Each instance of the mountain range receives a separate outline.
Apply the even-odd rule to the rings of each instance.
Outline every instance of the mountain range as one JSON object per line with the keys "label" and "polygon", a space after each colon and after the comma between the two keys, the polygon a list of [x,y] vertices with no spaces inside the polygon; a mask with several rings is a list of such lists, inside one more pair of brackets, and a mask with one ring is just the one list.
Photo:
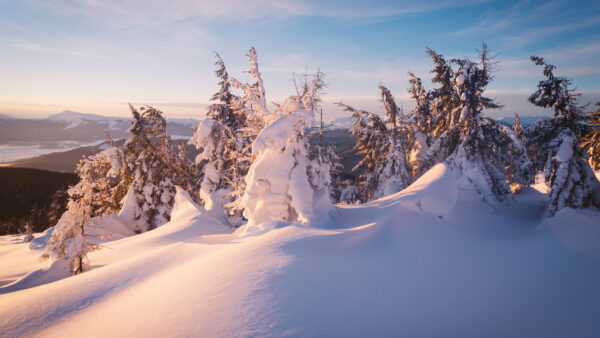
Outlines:
{"label": "mountain range", "polygon": [[[127,138],[131,118],[125,117],[115,117],[82,113],[67,110],[42,119],[23,119],[5,115],[0,115],[0,145],[21,145],[31,143],[37,144],[70,141],[85,143],[106,140],[108,132],[114,139]],[[192,135],[192,128],[200,121],[193,119],[175,119],[167,118],[167,132],[174,138],[186,138]]]}

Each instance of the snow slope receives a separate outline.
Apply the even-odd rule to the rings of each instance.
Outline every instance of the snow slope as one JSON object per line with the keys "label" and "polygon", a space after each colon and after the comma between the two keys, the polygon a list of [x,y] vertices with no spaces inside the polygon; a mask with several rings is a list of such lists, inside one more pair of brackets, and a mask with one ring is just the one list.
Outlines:
{"label": "snow slope", "polygon": [[[82,274],[20,291],[0,290],[0,335],[75,336],[313,336],[505,337],[509,336],[596,337],[600,335],[600,266],[598,210],[565,210],[550,220],[540,220],[545,195],[532,189],[517,197],[517,203],[495,212],[483,206],[473,191],[459,189],[452,174],[441,164],[402,192],[362,205],[337,205],[338,216],[329,222],[306,226],[283,222],[271,222],[246,235],[243,228],[232,233],[203,209],[192,204],[185,195],[178,194],[172,221],[153,231],[103,244],[105,248],[90,255],[91,270]],[[40,252],[17,242],[21,236],[0,237],[0,280],[13,280],[31,270],[47,268],[34,260]]]}

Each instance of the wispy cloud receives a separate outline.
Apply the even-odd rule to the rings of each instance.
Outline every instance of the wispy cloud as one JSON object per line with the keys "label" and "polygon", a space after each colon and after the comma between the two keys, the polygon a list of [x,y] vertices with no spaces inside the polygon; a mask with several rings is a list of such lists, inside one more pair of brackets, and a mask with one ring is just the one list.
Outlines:
{"label": "wispy cloud", "polygon": [[35,52],[55,54],[69,55],[74,56],[92,58],[109,60],[110,58],[106,56],[94,54],[76,50],[64,49],[45,46],[40,45],[31,43],[15,43],[10,45],[10,47],[23,50]]}

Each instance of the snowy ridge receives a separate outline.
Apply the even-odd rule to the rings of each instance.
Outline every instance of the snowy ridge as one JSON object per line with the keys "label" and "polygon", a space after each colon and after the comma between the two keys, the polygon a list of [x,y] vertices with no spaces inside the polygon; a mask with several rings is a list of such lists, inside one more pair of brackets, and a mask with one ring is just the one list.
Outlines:
{"label": "snowy ridge", "polygon": [[46,118],[48,120],[55,121],[59,121],[68,123],[66,129],[74,128],[79,126],[86,121],[105,122],[109,124],[109,129],[114,129],[117,123],[124,122],[130,120],[130,118],[120,117],[112,117],[100,115],[82,113],[66,110],[62,112],[52,115]]}
{"label": "snowy ridge", "polygon": [[[532,190],[518,197],[516,205],[496,213],[490,211],[468,191],[458,190],[452,174],[444,165],[438,165],[404,191],[363,205],[337,205],[337,216],[328,222],[306,225],[287,222],[271,222],[261,231],[245,235],[243,228],[233,233],[204,210],[193,204],[185,193],[178,191],[171,222],[147,233],[104,243],[104,249],[90,253],[91,271],[22,291],[12,291],[10,285],[0,289],[0,330],[7,336],[27,335],[46,336],[137,336],[150,334],[165,336],[280,336],[284,335],[355,336],[377,335],[422,336],[585,336],[599,332],[600,295],[595,291],[600,283],[600,255],[590,247],[600,235],[600,229],[593,224],[600,214],[596,209],[578,210],[566,209],[550,221],[540,222],[544,196]],[[6,281],[33,270],[43,276],[44,267],[36,260],[42,249],[16,243],[23,236],[3,236],[0,240],[0,279]],[[575,217],[578,224],[567,224]]]}

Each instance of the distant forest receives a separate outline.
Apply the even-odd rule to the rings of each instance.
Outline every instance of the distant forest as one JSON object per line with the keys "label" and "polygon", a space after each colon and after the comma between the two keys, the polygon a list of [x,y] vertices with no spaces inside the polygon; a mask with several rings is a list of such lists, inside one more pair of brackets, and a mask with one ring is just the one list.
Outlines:
{"label": "distant forest", "polygon": [[[12,234],[24,231],[25,224],[29,222],[35,232],[43,231],[53,225],[51,218],[58,216],[53,214],[64,211],[60,209],[66,208],[67,197],[66,190],[68,186],[78,183],[78,176],[72,173],[61,173],[35,169],[0,167],[0,235]],[[55,210],[50,210],[54,200]]]}

